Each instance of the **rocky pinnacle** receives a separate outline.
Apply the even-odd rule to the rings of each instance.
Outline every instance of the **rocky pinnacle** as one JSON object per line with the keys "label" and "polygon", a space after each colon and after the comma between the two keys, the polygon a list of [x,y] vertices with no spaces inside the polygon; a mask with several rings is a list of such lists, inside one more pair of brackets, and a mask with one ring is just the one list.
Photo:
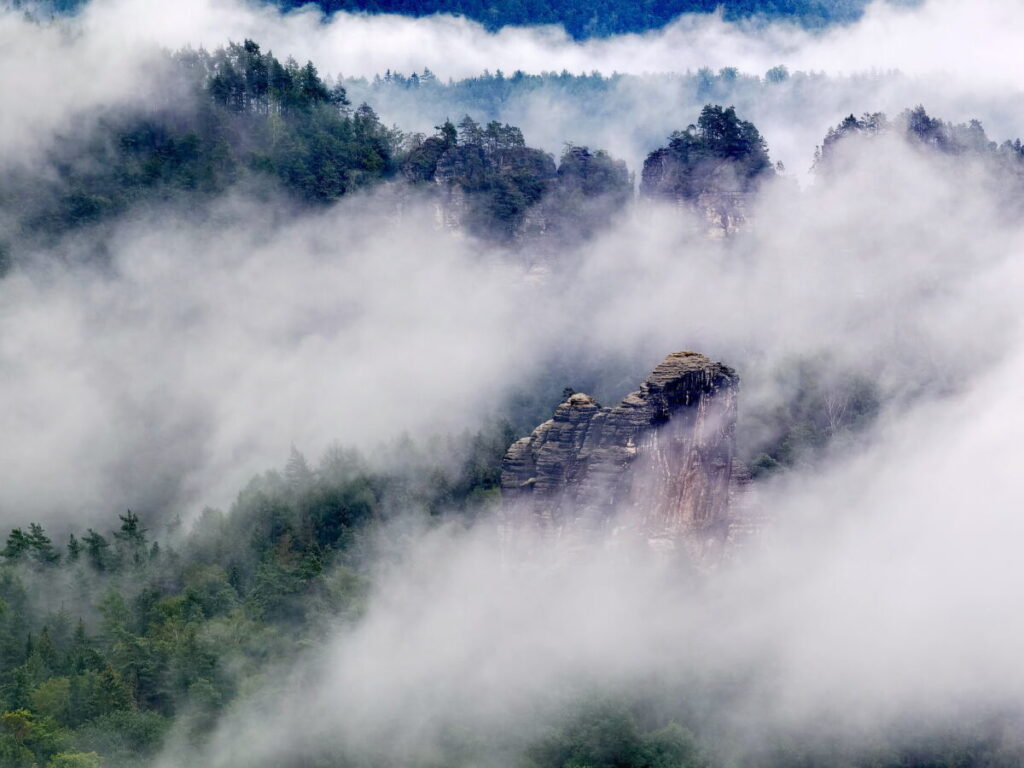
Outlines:
{"label": "rocky pinnacle", "polygon": [[614,408],[601,407],[587,394],[575,394],[557,407],[553,417],[510,447],[502,464],[502,502],[513,529],[539,531],[560,537],[594,534],[637,537],[657,547],[682,547],[703,557],[710,551],[719,551],[729,529],[729,502],[733,471],[738,375],[731,369],[696,353],[683,351],[668,355],[639,387]]}

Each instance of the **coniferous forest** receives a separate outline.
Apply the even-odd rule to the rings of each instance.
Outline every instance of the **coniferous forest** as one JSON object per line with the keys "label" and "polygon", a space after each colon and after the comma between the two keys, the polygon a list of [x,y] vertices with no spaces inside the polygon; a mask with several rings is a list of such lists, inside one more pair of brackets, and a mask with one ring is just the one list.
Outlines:
{"label": "coniferous forest", "polygon": [[[507,26],[545,24],[560,25],[575,38],[599,37],[654,29],[662,26],[683,14],[722,12],[730,20],[755,18],[760,20],[783,19],[814,27],[853,21],[860,17],[867,3],[862,0],[841,0],[837,2],[818,0],[785,0],[781,1],[729,0],[723,3],[704,0],[677,0],[673,2],[630,4],[592,0],[586,2],[512,3],[485,3],[466,0],[431,2],[404,0],[318,0],[314,5],[325,14],[340,12],[363,12],[375,14],[398,14],[416,17],[438,14],[459,15],[480,23],[490,30],[497,30]],[[83,5],[81,0],[52,0],[51,7],[58,12],[73,12]],[[279,5],[284,9],[301,8],[309,3],[282,0]]]}

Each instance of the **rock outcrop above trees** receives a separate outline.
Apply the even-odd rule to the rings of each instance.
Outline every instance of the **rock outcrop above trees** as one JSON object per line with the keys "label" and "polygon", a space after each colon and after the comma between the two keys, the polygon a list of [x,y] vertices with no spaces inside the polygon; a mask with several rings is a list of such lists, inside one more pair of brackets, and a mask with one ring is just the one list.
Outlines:
{"label": "rock outcrop above trees", "polygon": [[555,409],[554,417],[511,446],[503,461],[502,484],[503,501],[511,527],[561,537],[612,536],[637,538],[659,548],[685,548],[701,559],[719,554],[730,535],[730,495],[735,496],[742,479],[734,464],[738,377],[732,369],[694,352],[675,352],[658,365],[638,389],[614,407],[601,407],[590,395],[575,393]]}
{"label": "rock outcrop above trees", "polygon": [[587,147],[567,146],[557,166],[553,157],[544,151],[526,146],[520,129],[494,121],[482,127],[467,116],[456,126],[446,121],[437,135],[424,139],[410,151],[401,169],[405,180],[415,185],[433,185],[436,193],[438,223],[450,230],[465,232],[487,240],[523,245],[551,244],[552,248],[586,239],[592,232],[607,224],[633,197],[633,181],[624,163],[599,150],[592,153]]}
{"label": "rock outcrop above trees", "polygon": [[761,182],[775,175],[765,142],[753,124],[738,117],[733,107],[706,105],[696,124],[670,135],[668,146],[653,151],[646,159],[642,171],[641,192],[647,198],[664,200],[694,211],[700,218],[707,233],[713,237],[729,236],[742,229],[746,221],[749,203]]}

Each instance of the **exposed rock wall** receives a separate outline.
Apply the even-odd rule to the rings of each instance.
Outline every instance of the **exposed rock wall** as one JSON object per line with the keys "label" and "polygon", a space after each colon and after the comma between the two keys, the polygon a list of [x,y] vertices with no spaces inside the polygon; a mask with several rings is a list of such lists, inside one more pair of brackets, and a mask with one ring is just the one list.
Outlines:
{"label": "exposed rock wall", "polygon": [[733,370],[693,352],[679,352],[669,355],[634,392],[613,408],[601,407],[588,395],[575,394],[556,408],[554,417],[511,446],[503,462],[502,481],[503,501],[513,528],[539,530],[555,536],[576,536],[597,533],[636,537],[659,546],[683,546],[701,555],[722,546],[730,531],[730,493],[735,491],[734,455],[738,378]]}
{"label": "exposed rock wall", "polygon": [[703,223],[706,234],[713,239],[721,239],[729,237],[745,229],[748,225],[747,212],[753,194],[740,192],[708,192],[700,194],[695,203],[697,214],[703,217]]}
{"label": "exposed rock wall", "polygon": [[706,161],[695,169],[686,167],[666,148],[650,153],[643,166],[641,192],[644,197],[670,202],[682,209],[696,213],[702,229],[712,239],[726,238],[743,230],[747,224],[747,212],[753,193],[744,187],[727,161]]}

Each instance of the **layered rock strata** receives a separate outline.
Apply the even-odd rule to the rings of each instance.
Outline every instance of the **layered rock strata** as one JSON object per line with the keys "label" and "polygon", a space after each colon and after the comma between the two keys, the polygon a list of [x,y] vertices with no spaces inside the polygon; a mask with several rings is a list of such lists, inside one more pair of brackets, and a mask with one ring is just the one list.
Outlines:
{"label": "layered rock strata", "polygon": [[730,534],[730,492],[734,493],[734,456],[738,377],[732,369],[693,352],[679,352],[669,355],[634,392],[613,408],[601,407],[587,394],[575,394],[557,407],[553,417],[509,448],[502,466],[503,503],[513,530],[541,531],[558,537],[601,533],[635,537],[656,546],[685,547],[700,554],[719,548]]}

